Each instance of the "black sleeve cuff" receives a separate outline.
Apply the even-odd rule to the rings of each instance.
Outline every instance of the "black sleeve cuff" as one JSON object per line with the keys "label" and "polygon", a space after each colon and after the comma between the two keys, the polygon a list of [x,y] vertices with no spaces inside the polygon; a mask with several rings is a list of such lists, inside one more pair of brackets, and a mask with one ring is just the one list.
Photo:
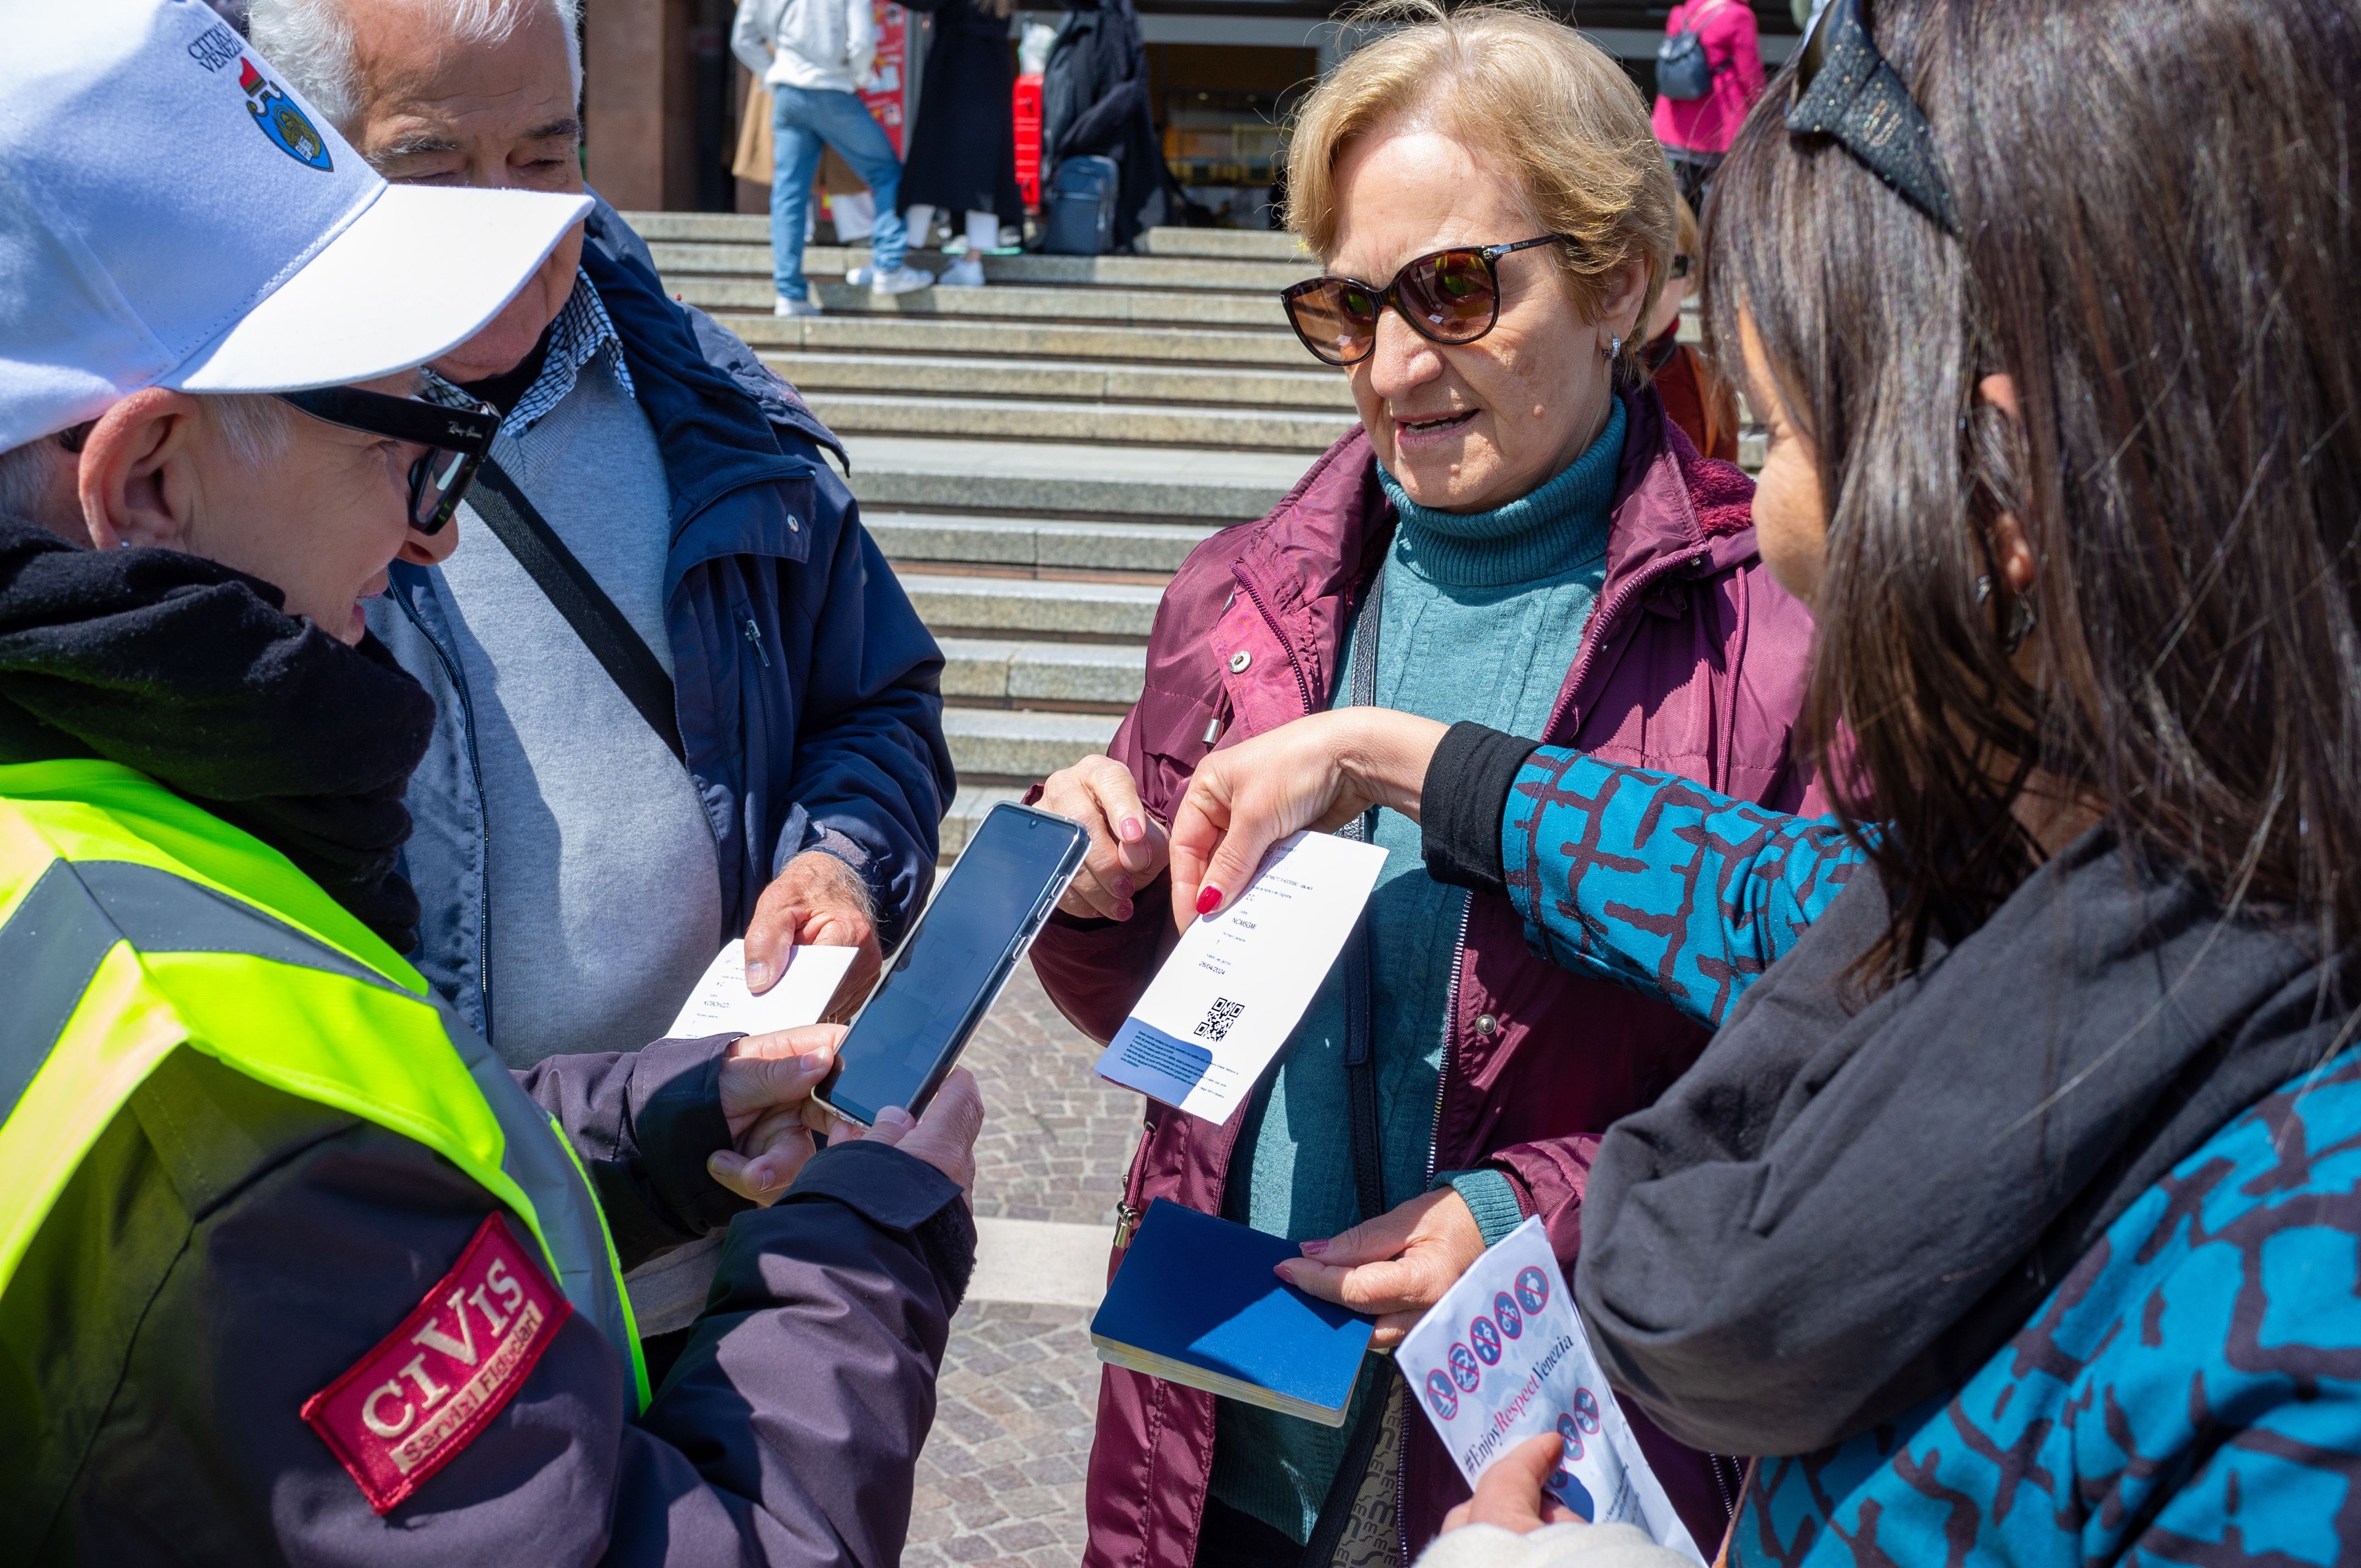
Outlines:
{"label": "black sleeve cuff", "polygon": [[859,1141],[829,1146],[808,1161],[780,1203],[784,1204],[827,1200],[840,1203],[880,1228],[908,1234],[916,1242],[945,1288],[953,1310],[962,1299],[975,1265],[977,1234],[971,1207],[958,1185],[929,1165],[890,1146]]}
{"label": "black sleeve cuff", "polygon": [[1506,894],[1500,835],[1510,792],[1519,770],[1539,743],[1469,722],[1453,724],[1431,760],[1422,788],[1421,817],[1423,862],[1428,872],[1437,882],[1495,894]]}
{"label": "black sleeve cuff", "polygon": [[719,1096],[719,1078],[734,1034],[693,1040],[660,1039],[637,1053],[632,1079],[631,1130],[653,1195],[673,1219],[700,1235],[753,1206],[712,1179],[706,1165],[708,1156],[732,1144]]}

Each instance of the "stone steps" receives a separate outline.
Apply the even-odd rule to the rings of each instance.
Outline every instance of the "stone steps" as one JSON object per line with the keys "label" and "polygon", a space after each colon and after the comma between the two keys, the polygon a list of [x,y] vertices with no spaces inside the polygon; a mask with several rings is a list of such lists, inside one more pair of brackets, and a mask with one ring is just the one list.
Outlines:
{"label": "stone steps", "polygon": [[939,863],[947,866],[956,859],[991,808],[1001,801],[1021,801],[1027,788],[1017,785],[961,784],[939,827]]}
{"label": "stone steps", "polygon": [[1115,361],[1132,366],[1244,367],[1328,375],[1342,384],[1342,375],[1320,369],[1290,332],[1194,326],[1177,331],[1170,324],[1102,323],[856,311],[810,317],[781,318],[769,313],[728,313],[721,318],[730,329],[760,351],[995,356],[1022,356],[1058,360]]}
{"label": "stone steps", "polygon": [[[764,360],[809,399],[827,393],[853,392],[1137,404],[1234,407],[1257,411],[1316,411],[1353,418],[1354,404],[1348,382],[1335,372],[1111,363],[1047,358],[791,352],[765,353]],[[1334,430],[1318,445],[1334,439]]]}
{"label": "stone steps", "polygon": [[[1115,289],[1063,289],[1015,286],[962,289],[937,287],[884,298],[821,276],[812,280],[827,313],[913,318],[1146,324],[1197,328],[1264,328],[1292,339],[1275,291],[1251,294]],[[664,285],[680,299],[714,313],[771,312],[775,295],[766,267],[759,276],[667,275]]]}
{"label": "stone steps", "polygon": [[991,438],[1298,453],[1307,459],[1332,445],[1354,422],[1349,413],[1148,404],[903,395],[813,390],[805,399],[815,413],[838,433],[918,434],[972,439]]}
{"label": "stone steps", "polygon": [[[1141,247],[1144,253],[1159,257],[1246,260],[1288,260],[1301,256],[1292,234],[1260,231],[1165,227],[1148,231]],[[633,227],[651,244],[669,241],[745,244],[768,247],[770,221],[765,214],[635,213],[627,215]]]}
{"label": "stone steps", "polygon": [[1191,525],[965,516],[864,509],[863,522],[888,558],[903,565],[954,565],[988,566],[1042,574],[1125,572],[1169,575],[1213,529]]}
{"label": "stone steps", "polygon": [[[1074,257],[1029,254],[987,255],[982,258],[986,286],[1006,285],[1203,291],[1235,293],[1274,293],[1318,270],[1306,260],[1250,260],[1161,256]],[[699,276],[770,276],[772,269],[768,244],[655,242],[650,247],[661,273],[669,279]],[[806,275],[841,277],[850,267],[868,262],[868,248],[813,245],[805,250]],[[911,263],[937,274],[955,258],[932,250],[910,252]]]}
{"label": "stone steps", "polygon": [[939,636],[957,633],[1024,634],[1038,639],[1145,641],[1162,590],[1158,585],[956,575],[952,573],[906,569],[898,573],[905,590],[925,623]]}
{"label": "stone steps", "polygon": [[1258,518],[1278,503],[1309,466],[1294,454],[1196,451],[1173,448],[1119,449],[1057,442],[1020,443],[862,434],[850,437],[851,490],[865,510],[905,509],[941,513],[1220,524]]}
{"label": "stone steps", "polygon": [[945,706],[942,722],[956,770],[963,782],[1008,785],[1041,778],[1092,752],[1104,751],[1111,741],[1120,719],[1115,715],[1008,710]]}
{"label": "stone steps", "polygon": [[1285,232],[1205,228],[1160,227],[1148,230],[1142,237],[1142,253],[1162,257],[1197,257],[1300,263],[1308,258],[1293,234]]}
{"label": "stone steps", "polygon": [[1097,711],[1119,716],[1138,699],[1144,680],[1145,646],[1077,642],[1041,642],[939,636],[945,661],[942,687],[946,702],[963,707],[1016,708],[1038,706],[1046,711]]}

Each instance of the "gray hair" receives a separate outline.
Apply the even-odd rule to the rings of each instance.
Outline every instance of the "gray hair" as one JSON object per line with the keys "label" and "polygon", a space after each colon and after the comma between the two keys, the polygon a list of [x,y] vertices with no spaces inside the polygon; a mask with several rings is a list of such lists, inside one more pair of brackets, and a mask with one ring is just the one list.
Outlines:
{"label": "gray hair", "polygon": [[71,461],[52,434],[0,453],[0,520],[38,523],[45,521],[40,515],[53,485],[52,474],[61,463]]}
{"label": "gray hair", "polygon": [[351,136],[362,105],[349,7],[356,4],[404,5],[437,13],[451,41],[467,47],[505,41],[534,4],[545,5],[559,19],[565,35],[574,100],[579,104],[584,78],[577,28],[582,0],[250,0],[247,31],[251,42],[299,93],[323,112],[340,131]]}
{"label": "gray hair", "polygon": [[[54,521],[42,515],[49,507],[61,468],[70,474],[78,465],[81,447],[95,420],[43,436],[0,453],[0,518],[48,525]],[[199,394],[200,403],[237,466],[251,473],[265,470],[285,455],[292,429],[292,408],[269,394]]]}

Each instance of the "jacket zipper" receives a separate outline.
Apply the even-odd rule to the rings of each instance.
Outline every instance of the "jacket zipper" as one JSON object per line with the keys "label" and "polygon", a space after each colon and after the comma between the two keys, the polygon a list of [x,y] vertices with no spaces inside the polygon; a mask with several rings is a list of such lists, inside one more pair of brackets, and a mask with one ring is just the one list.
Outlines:
{"label": "jacket zipper", "polygon": [[1316,711],[1308,676],[1302,668],[1292,643],[1287,639],[1258,590],[1241,576],[1237,580],[1279,645],[1286,652],[1301,697],[1303,715],[1308,716]]}
{"label": "jacket zipper", "polygon": [[492,996],[493,981],[488,948],[491,902],[489,888],[489,836],[490,832],[489,805],[483,783],[470,696],[456,661],[419,617],[408,590],[392,596],[428,645],[433,648],[460,701],[465,736],[484,845],[483,871],[479,874],[478,921],[478,990],[482,1002],[485,1040],[491,1043],[495,1031]]}
{"label": "jacket zipper", "polygon": [[[1453,1061],[1462,969],[1472,911],[1472,894],[1464,892],[1455,946],[1452,976],[1447,993],[1444,1043],[1431,1124],[1425,1185],[1431,1188],[1439,1161],[1438,1140],[1444,1094]],[[1397,1458],[1397,1488],[1396,1509],[1399,1563],[1408,1568],[1411,1559],[1407,1534],[1407,1434]]]}
{"label": "jacket zipper", "polygon": [[1137,1204],[1145,1178],[1142,1159],[1148,1142],[1157,1135],[1158,1124],[1151,1113],[1143,1117],[1143,1135],[1139,1150],[1136,1152],[1133,1172],[1127,1181],[1123,1198],[1118,1203],[1113,1247],[1117,1252],[1127,1249],[1145,1211]]}
{"label": "jacket zipper", "polygon": [[1583,682],[1626,604],[1663,577],[1706,556],[1710,545],[1701,544],[1689,551],[1661,562],[1620,587],[1611,598],[1596,609],[1587,625],[1577,662],[1565,683],[1542,734],[1544,744],[1559,744],[1552,739],[1565,717],[1574,694],[1582,688]]}
{"label": "jacket zipper", "polygon": [[764,668],[768,669],[771,665],[759,627],[755,620],[750,616],[743,621],[743,638],[752,644]]}

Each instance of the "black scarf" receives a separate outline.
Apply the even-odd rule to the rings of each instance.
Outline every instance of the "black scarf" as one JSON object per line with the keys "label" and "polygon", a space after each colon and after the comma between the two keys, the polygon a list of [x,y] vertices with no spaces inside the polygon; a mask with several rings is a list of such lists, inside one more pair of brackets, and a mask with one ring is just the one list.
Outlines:
{"label": "black scarf", "polygon": [[2222,922],[2216,903],[2188,877],[2146,878],[2105,829],[2094,829],[2044,866],[1976,934],[1853,1014],[1843,972],[1885,927],[1886,906],[1875,876],[1858,876],[1790,955],[1752,988],[1699,1061],[1662,1101],[1609,1129],[1588,1177],[1576,1294],[1609,1376],[1668,1431],[1708,1451],[1786,1456],[1827,1448],[1959,1386],[1997,1353],[2124,1209],[2237,1113],[2327,1056],[2340,1022],[2322,998],[2323,969],[2294,942],[2257,921]]}
{"label": "black scarf", "polygon": [[400,952],[414,945],[420,904],[394,865],[412,826],[401,798],[434,723],[434,703],[372,635],[356,649],[285,613],[276,587],[196,556],[156,548],[99,552],[73,546],[36,526],[0,519],[0,763],[93,756],[133,767],[275,848]]}

